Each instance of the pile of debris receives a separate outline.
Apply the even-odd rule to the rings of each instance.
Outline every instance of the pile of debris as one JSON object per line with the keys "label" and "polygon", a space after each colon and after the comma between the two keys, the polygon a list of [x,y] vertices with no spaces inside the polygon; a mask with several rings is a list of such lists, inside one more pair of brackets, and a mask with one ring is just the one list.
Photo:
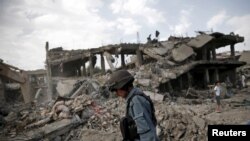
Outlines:
{"label": "pile of debris", "polygon": [[[40,105],[29,105],[16,107],[18,110],[11,112],[4,118],[5,122],[5,127],[0,134],[9,137],[7,138],[0,138],[4,140],[10,138],[13,140],[52,140],[57,139],[69,141],[70,140],[95,140],[101,137],[103,141],[114,140],[121,140],[121,136],[119,128],[119,121],[122,116],[124,116],[125,110],[125,100],[115,97],[100,100],[100,98],[85,93],[87,89],[82,89],[78,95],[73,98],[69,97],[64,98],[60,97],[56,101]],[[212,124],[218,124],[219,122],[207,120],[206,116],[214,111],[211,99],[188,99],[180,97],[175,101],[159,101],[161,100],[154,101],[158,123],[157,128],[157,133],[161,140],[170,140],[174,141],[181,140],[190,140],[194,141],[201,140],[206,140],[207,125]],[[244,101],[243,97],[239,102]],[[225,103],[225,106],[231,106]],[[151,91],[146,91],[147,93]]]}
{"label": "pile of debris", "polygon": [[196,54],[191,46],[189,42],[193,42],[189,40],[191,39],[189,38],[176,38],[174,39],[170,37],[169,41],[159,42],[155,44],[148,44],[142,45],[141,44],[140,49],[145,55],[156,60],[152,63],[148,63],[141,66],[138,72],[134,73],[136,78],[135,83],[139,86],[146,88],[150,87],[151,88],[156,89],[156,92],[159,92],[159,87],[160,85],[178,77],[191,69],[195,66],[203,62],[199,61],[194,61],[195,59]]}
{"label": "pile of debris", "polygon": [[157,109],[156,115],[160,115],[158,117],[159,126],[158,124],[158,129],[159,133],[158,134],[161,139],[172,140],[177,140],[175,141],[184,140],[189,140],[193,141],[200,140],[206,140],[206,125],[208,124],[206,120],[205,120],[196,113],[190,109],[188,109],[182,106],[178,105],[169,105],[167,106],[163,103],[157,107],[161,109]]}
{"label": "pile of debris", "polygon": [[[51,132],[47,131],[44,127],[48,125],[55,124],[62,121],[66,122],[65,127],[67,127],[72,124],[76,124],[71,127],[76,127],[80,125],[85,125],[86,128],[91,129],[107,131],[110,131],[111,129],[116,130],[119,123],[120,116],[123,116],[125,104],[121,104],[121,101],[117,101],[117,99],[103,100],[106,98],[101,98],[96,96],[96,94],[100,94],[98,89],[89,89],[94,85],[96,85],[93,80],[91,81],[77,81],[74,86],[71,92],[69,97],[60,97],[56,100],[52,102],[48,103],[44,103],[40,105],[36,105],[36,103],[32,103],[32,105],[21,106],[22,108],[15,107],[17,110],[9,113],[4,119],[5,123],[5,127],[1,133],[8,137],[19,137],[20,140],[20,134],[29,136],[29,138],[25,137],[21,137],[24,139],[32,139],[47,138],[51,138],[57,137],[50,134],[53,134],[59,132],[58,129],[51,130]],[[65,133],[69,131],[69,127]],[[39,136],[36,135],[39,133]]]}
{"label": "pile of debris", "polygon": [[[106,101],[101,101],[97,98],[94,98],[84,93],[83,89],[80,94],[74,98],[58,98],[55,102],[38,106],[34,105],[30,106],[25,106],[17,112],[13,112],[9,113],[7,117],[5,117],[6,124],[6,128],[4,130],[4,134],[7,136],[20,139],[31,140],[45,138],[52,139],[63,134],[66,139],[72,132],[72,128],[82,125],[80,128],[89,129],[111,133],[115,133],[120,135],[119,130],[119,121],[120,117],[124,115],[125,103],[122,99],[114,98],[107,99]],[[156,113],[158,118],[159,123],[158,127],[159,133],[160,138],[174,138],[178,140],[183,137],[183,134],[190,136],[189,134],[197,134],[202,131],[205,126],[205,122],[200,131],[196,129],[197,125],[194,123],[198,120],[188,119],[194,116],[193,112],[183,113],[168,105],[166,102],[157,103],[154,104],[158,104]],[[178,133],[180,129],[182,132],[182,134]],[[20,135],[25,135],[25,137],[20,137]],[[189,131],[189,127],[193,129]],[[60,125],[59,127],[54,125]],[[62,127],[64,131],[62,133]],[[76,130],[80,130],[77,127]],[[65,135],[68,133],[67,137]],[[54,128],[53,130],[50,128]]]}

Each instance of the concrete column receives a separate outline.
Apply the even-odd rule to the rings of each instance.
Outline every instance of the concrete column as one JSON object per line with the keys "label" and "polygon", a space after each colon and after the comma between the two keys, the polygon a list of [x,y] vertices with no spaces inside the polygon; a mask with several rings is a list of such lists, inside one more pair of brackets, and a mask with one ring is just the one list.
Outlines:
{"label": "concrete column", "polygon": [[210,60],[211,60],[211,57],[212,51],[210,50],[207,51],[208,55],[207,53],[207,59]]}
{"label": "concrete column", "polygon": [[100,54],[101,58],[101,65],[102,73],[105,74],[105,60],[103,54],[102,53]]}
{"label": "concrete column", "polygon": [[86,76],[86,65],[84,61],[82,64],[82,75],[85,76]]}
{"label": "concrete column", "polygon": [[21,74],[25,81],[24,83],[21,83],[21,89],[25,104],[26,103],[30,103],[32,101],[30,84],[28,74],[24,71],[22,71]]}
{"label": "concrete column", "polygon": [[192,76],[189,71],[188,73],[187,71],[188,84],[189,87],[192,87]]}
{"label": "concrete column", "polygon": [[235,68],[232,70],[231,81],[235,87],[236,84],[236,79],[237,77],[236,68]]}
{"label": "concrete column", "polygon": [[215,80],[218,81],[219,81],[219,70],[217,69],[215,69]]}
{"label": "concrete column", "polygon": [[46,51],[46,65],[47,79],[47,86],[48,84],[47,95],[48,93],[47,97],[49,101],[52,100],[52,93],[53,95],[52,90],[52,80],[51,76],[52,78],[51,73],[51,67],[49,61],[49,42],[46,42],[46,47],[45,45]]}
{"label": "concrete column", "polygon": [[234,44],[232,44],[230,46],[231,52],[231,56],[234,60],[235,58],[235,49]]}
{"label": "concrete column", "polygon": [[206,67],[205,69],[205,78],[204,76],[205,80],[205,84],[204,82],[206,88],[207,86],[210,82],[209,71]]}
{"label": "concrete column", "polygon": [[138,66],[139,68],[143,63],[143,57],[142,53],[139,49],[139,47],[136,51],[137,56],[137,60]]}
{"label": "concrete column", "polygon": [[212,54],[213,60],[216,60],[216,50],[215,46],[212,50]]}
{"label": "concrete column", "polygon": [[6,102],[5,95],[5,88],[4,83],[1,79],[0,77],[0,101],[4,104]]}
{"label": "concrete column", "polygon": [[89,73],[91,78],[93,75],[93,69],[94,71],[93,64],[92,60],[94,59],[92,59],[93,55],[91,54],[89,58]]}
{"label": "concrete column", "polygon": [[121,65],[123,69],[125,66],[125,58],[123,53],[121,53]]}
{"label": "concrete column", "polygon": [[202,60],[207,60],[207,49],[208,48],[204,47],[202,49]]}
{"label": "concrete column", "polygon": [[180,76],[178,82],[179,80],[179,86],[181,91],[183,89],[182,76]]}
{"label": "concrete column", "polygon": [[77,66],[77,72],[78,72],[77,76],[81,76],[81,66]]}
{"label": "concrete column", "polygon": [[111,71],[114,71],[115,69],[114,65],[112,64],[116,61],[115,60],[112,55],[108,52],[105,51],[103,54],[106,58],[106,60],[110,67]]}

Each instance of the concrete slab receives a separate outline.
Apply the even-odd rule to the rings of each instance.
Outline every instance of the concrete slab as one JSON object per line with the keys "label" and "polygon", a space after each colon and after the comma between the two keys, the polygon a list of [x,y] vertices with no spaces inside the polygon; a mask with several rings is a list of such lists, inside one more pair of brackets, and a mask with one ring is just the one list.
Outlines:
{"label": "concrete slab", "polygon": [[168,49],[163,47],[159,47],[155,48],[155,47],[151,49],[157,54],[161,55],[165,55],[168,51]]}
{"label": "concrete slab", "polygon": [[150,85],[150,81],[152,80],[148,79],[138,79],[137,82],[138,84],[145,87],[149,87]]}
{"label": "concrete slab", "polygon": [[80,121],[74,117],[75,118],[69,119],[63,119],[59,121],[56,121],[50,124],[46,124],[45,126],[35,129],[26,133],[25,133],[28,138],[27,137],[27,141],[32,141],[39,140],[43,138],[53,139],[54,138],[57,136],[67,133],[72,128],[79,125],[80,123]]}
{"label": "concrete slab", "polygon": [[57,84],[57,85],[56,89],[60,96],[63,97],[67,97],[69,94],[73,89],[73,87],[77,80],[60,80]]}
{"label": "concrete slab", "polygon": [[171,50],[174,46],[174,42],[168,41],[165,41],[161,42],[162,46],[168,50]]}
{"label": "concrete slab", "polygon": [[4,85],[0,77],[0,98],[1,102],[3,102],[4,104],[5,100],[5,94],[4,91],[5,93],[4,86]]}
{"label": "concrete slab", "polygon": [[144,92],[148,97],[149,95],[151,99],[155,101],[163,101],[164,97],[164,95],[163,95],[149,91],[144,91]]}
{"label": "concrete slab", "polygon": [[165,60],[163,59],[165,58],[160,55],[156,54],[156,53],[153,49],[149,48],[145,48],[144,50],[143,48],[143,52],[152,58],[156,59],[157,60]]}
{"label": "concrete slab", "polygon": [[203,34],[205,35],[199,35],[195,38],[191,39],[187,44],[189,46],[197,48],[201,48],[202,47],[214,38],[215,37],[213,37],[209,35]]}
{"label": "concrete slab", "polygon": [[164,78],[171,79],[176,79],[176,74],[174,72],[166,71],[162,71],[162,75]]}
{"label": "concrete slab", "polygon": [[177,62],[181,62],[188,58],[189,57],[194,54],[194,52],[192,48],[184,44],[183,43],[180,47],[173,49],[172,53],[173,59]]}

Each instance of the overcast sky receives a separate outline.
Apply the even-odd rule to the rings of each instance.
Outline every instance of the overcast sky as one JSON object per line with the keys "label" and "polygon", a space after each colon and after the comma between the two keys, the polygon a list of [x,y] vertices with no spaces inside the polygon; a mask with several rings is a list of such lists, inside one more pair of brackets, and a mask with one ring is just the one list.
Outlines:
{"label": "overcast sky", "polygon": [[150,34],[154,35],[155,30],[160,30],[160,40],[167,39],[170,35],[183,36],[196,36],[195,30],[222,32],[228,34],[232,32],[245,37],[245,42],[236,45],[236,50],[250,50],[250,0],[0,0],[0,57],[5,62],[25,70],[31,70],[44,68],[45,56],[45,42],[49,40],[50,48],[60,47],[61,46],[65,49],[81,49],[96,48],[103,45],[130,42],[137,42],[136,33],[139,32],[140,42],[145,43],[146,37]]}

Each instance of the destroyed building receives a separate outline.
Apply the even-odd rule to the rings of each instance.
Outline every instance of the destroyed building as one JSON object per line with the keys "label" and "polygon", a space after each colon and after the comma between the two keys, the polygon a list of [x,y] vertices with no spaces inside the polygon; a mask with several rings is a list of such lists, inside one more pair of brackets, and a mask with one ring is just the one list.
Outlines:
{"label": "destroyed building", "polygon": [[0,65],[0,96],[2,103],[14,101],[12,100],[23,101],[26,103],[29,103],[38,98],[38,96],[43,92],[44,95],[43,97],[47,97],[46,96],[44,91],[47,90],[46,79],[46,70],[26,71],[18,68],[8,64],[1,62]]}
{"label": "destroyed building", "polygon": [[243,51],[241,54],[240,58],[239,56],[239,61],[246,62],[246,65],[242,66],[239,68],[238,67],[238,72],[241,73],[243,73],[245,75],[246,79],[246,82],[248,86],[250,83],[250,51]]}
{"label": "destroyed building", "polygon": [[47,100],[48,99],[47,90],[47,78],[46,71],[44,69],[40,69],[38,70],[30,71],[26,71],[27,74],[29,79],[30,85],[30,92],[32,96],[31,99],[31,101],[36,102],[43,102]]}
{"label": "destroyed building", "polygon": [[[235,82],[236,76],[236,68],[245,64],[237,60],[235,54],[235,45],[244,41],[244,37],[242,37],[233,33],[227,34],[216,32],[209,34],[200,31],[200,34],[195,37],[176,37],[170,36],[168,40],[153,43],[139,44],[129,44],[123,43],[115,45],[109,45],[91,49],[65,50],[62,47],[50,49],[47,41],[46,46],[47,58],[46,60],[47,64],[48,80],[51,80],[56,77],[74,77],[87,76],[92,77],[95,73],[94,69],[97,61],[98,55],[101,60],[101,71],[104,75],[108,67],[105,64],[105,58],[110,68],[113,72],[115,69],[128,68],[136,68],[131,70],[133,74],[135,74],[137,86],[144,87],[151,87],[155,89],[155,92],[161,93],[170,92],[170,93],[176,90],[188,89],[190,87],[195,87],[199,89],[207,89],[209,84],[214,84],[216,80],[224,81],[226,76],[229,75],[232,82]],[[223,59],[224,60],[216,58],[217,54],[216,50],[222,47],[226,47],[230,48],[230,57]],[[124,55],[132,55],[136,59],[132,59],[132,62],[125,64]],[[117,68],[114,67],[114,57],[120,57],[121,67]],[[86,63],[90,64],[86,69]],[[52,92],[52,86],[50,86]]]}
{"label": "destroyed building", "polygon": [[250,78],[250,51],[243,51],[241,54],[240,58],[239,56],[239,61],[246,62],[246,65],[245,65],[241,67],[240,67],[239,71],[241,71]]}
{"label": "destroyed building", "polygon": [[[231,107],[236,107],[231,114],[235,115],[239,113],[242,114],[236,119],[225,112],[224,118],[213,112],[213,108],[211,100],[206,94],[203,98],[191,99],[180,97],[176,100],[168,100],[164,99],[165,96],[181,90],[188,91],[191,86],[197,89],[205,89],[217,80],[223,80],[227,74],[230,75],[231,79],[235,79],[235,74],[236,68],[246,63],[237,60],[238,58],[235,53],[235,45],[244,41],[243,37],[234,34],[212,33],[210,34],[202,33],[195,37],[170,37],[165,41],[135,44],[125,43],[114,45],[109,45],[91,49],[65,50],[61,47],[49,49],[49,42],[46,43],[46,71],[42,70],[29,72],[25,71],[27,75],[27,81],[21,81],[23,77],[20,77],[19,84],[26,84],[28,82],[30,94],[24,96],[24,102],[32,104],[27,104],[12,111],[3,115],[2,130],[0,130],[0,140],[63,140],[67,141],[72,140],[101,140],[105,141],[114,140],[121,140],[121,135],[119,131],[119,120],[125,112],[125,103],[116,97],[104,98],[99,96],[101,88],[108,76],[108,68],[111,72],[117,69],[126,69],[135,75],[135,85],[143,89],[146,95],[150,96],[155,104],[158,123],[157,128],[157,134],[161,140],[206,140],[206,126],[213,124],[222,124],[243,122],[250,118],[249,110],[243,106],[249,106],[249,100],[244,98],[248,97],[247,93],[234,102],[236,103],[225,101],[225,107],[231,111]],[[229,57],[219,58],[216,50],[222,47],[229,47],[231,51]],[[11,78],[5,70],[5,64],[1,64],[0,71],[1,78]],[[7,67],[8,71],[15,70],[16,74],[23,72],[12,67]],[[131,56],[131,62],[125,62],[125,56]],[[121,64],[117,68],[114,62],[118,59]],[[1,89],[3,85],[0,85],[0,95],[3,89]],[[39,103],[39,101],[44,101],[44,103]],[[199,95],[203,95],[202,91]]]}

